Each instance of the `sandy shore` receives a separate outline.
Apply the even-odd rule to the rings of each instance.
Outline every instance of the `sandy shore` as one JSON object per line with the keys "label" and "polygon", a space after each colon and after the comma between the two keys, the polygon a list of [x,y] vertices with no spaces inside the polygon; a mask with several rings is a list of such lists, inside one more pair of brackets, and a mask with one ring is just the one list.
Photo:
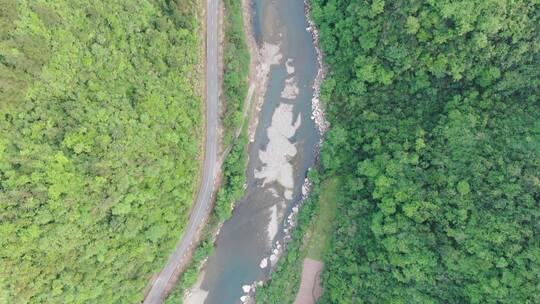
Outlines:
{"label": "sandy shore", "polygon": [[308,258],[304,258],[303,267],[300,287],[296,298],[293,304],[314,304],[322,294],[322,290],[320,282],[320,273],[323,271],[324,265],[322,262]]}

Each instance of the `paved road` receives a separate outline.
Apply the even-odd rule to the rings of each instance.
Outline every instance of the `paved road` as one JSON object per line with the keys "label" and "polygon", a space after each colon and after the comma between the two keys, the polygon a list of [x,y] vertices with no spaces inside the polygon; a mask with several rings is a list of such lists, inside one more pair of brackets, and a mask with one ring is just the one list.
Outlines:
{"label": "paved road", "polygon": [[218,0],[207,0],[207,6],[206,63],[206,132],[205,155],[202,180],[197,198],[187,226],[183,235],[173,253],[155,281],[149,293],[144,301],[144,304],[158,304],[164,302],[165,290],[176,268],[180,263],[196,236],[196,232],[208,213],[211,205],[211,196],[214,189],[215,173],[217,169],[217,154],[218,136],[217,132],[218,118],[218,59]]}

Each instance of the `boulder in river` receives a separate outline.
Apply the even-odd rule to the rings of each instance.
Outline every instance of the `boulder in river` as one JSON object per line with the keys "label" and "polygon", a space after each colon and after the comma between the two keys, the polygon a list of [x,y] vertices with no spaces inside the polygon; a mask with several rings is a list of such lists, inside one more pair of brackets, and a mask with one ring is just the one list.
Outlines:
{"label": "boulder in river", "polygon": [[267,258],[263,258],[260,263],[260,265],[259,265],[261,269],[263,269],[267,267],[268,265],[268,260]]}

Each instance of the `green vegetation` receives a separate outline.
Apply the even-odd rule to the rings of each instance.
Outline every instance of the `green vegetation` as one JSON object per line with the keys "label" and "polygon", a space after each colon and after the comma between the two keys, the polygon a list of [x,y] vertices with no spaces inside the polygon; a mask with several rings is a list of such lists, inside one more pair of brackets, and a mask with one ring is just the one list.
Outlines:
{"label": "green vegetation", "polygon": [[[537,1],[393,1],[313,0],[312,16],[320,26],[321,42],[330,71],[321,91],[327,107],[327,116],[332,125],[321,152],[322,177],[342,175],[342,194],[338,203],[336,227],[332,237],[332,254],[325,255],[324,293],[319,303],[540,303],[540,239],[539,235],[540,167],[540,5]],[[259,293],[260,303],[290,303],[284,284],[297,280],[298,266],[287,259],[273,278]],[[280,302],[279,288],[286,294]]]}
{"label": "green vegetation", "polygon": [[242,4],[241,0],[224,0],[225,13],[224,28],[225,32],[224,55],[224,78],[223,82],[224,89],[225,113],[222,119],[225,129],[224,141],[227,146],[235,135],[237,128],[241,127],[244,119],[244,109],[248,88],[248,79],[250,60],[250,56],[245,36]]}
{"label": "green vegetation", "polygon": [[321,158],[326,174],[346,174],[345,193],[338,212],[339,223],[334,236],[335,255],[326,256],[325,291],[322,303],[390,302],[399,303],[540,303],[540,243],[539,232],[540,168],[540,3],[528,1],[414,1],[406,3],[375,1],[371,3],[346,0],[315,0],[312,15],[320,26],[323,49],[332,71],[324,85],[324,95],[333,129],[328,134]]}
{"label": "green vegetation", "polygon": [[303,261],[307,257],[321,261],[328,254],[335,254],[334,250],[330,250],[330,242],[335,226],[335,219],[337,204],[340,198],[340,187],[342,180],[338,177],[331,177],[321,182],[319,174],[316,170],[311,170],[307,176],[314,185],[313,190],[300,209],[297,226],[292,234],[292,241],[288,244],[285,256],[278,261],[278,265],[272,274],[270,279],[264,286],[257,289],[256,297],[257,303],[271,303],[276,304],[293,303],[298,292],[303,268]]}
{"label": "green vegetation", "polygon": [[320,204],[318,212],[314,219],[310,229],[308,233],[309,237],[306,247],[306,256],[313,259],[322,261],[325,254],[330,249],[330,239],[335,227],[334,221],[336,212],[338,197],[339,193],[338,193],[340,182],[339,178],[334,177],[322,183],[319,204]]}
{"label": "green vegetation", "polygon": [[182,231],[190,210],[199,174],[199,157],[202,120],[200,60],[202,49],[199,20],[200,4],[197,0],[179,1],[142,0],[132,1],[80,1],[75,0],[33,1],[0,0],[0,265],[0,303],[138,303],[151,276],[163,265]]}

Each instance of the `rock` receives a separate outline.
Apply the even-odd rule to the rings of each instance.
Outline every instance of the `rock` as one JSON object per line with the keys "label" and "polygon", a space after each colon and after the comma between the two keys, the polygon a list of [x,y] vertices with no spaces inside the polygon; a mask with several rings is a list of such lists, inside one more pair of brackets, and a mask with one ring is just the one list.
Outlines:
{"label": "rock", "polygon": [[244,293],[249,293],[251,289],[251,286],[249,285],[244,285],[243,284],[242,289]]}
{"label": "rock", "polygon": [[267,267],[268,265],[268,260],[267,258],[263,258],[260,263],[260,265],[259,265],[261,269],[263,269]]}
{"label": "rock", "polygon": [[248,300],[248,296],[244,296],[246,295],[242,296],[241,295],[240,299],[242,303],[244,303]]}
{"label": "rock", "polygon": [[278,257],[274,254],[272,254],[271,256],[270,254],[270,259],[271,263],[273,263],[277,261]]}
{"label": "rock", "polygon": [[299,209],[298,208],[297,206],[296,206],[292,208],[292,212],[297,213]]}

